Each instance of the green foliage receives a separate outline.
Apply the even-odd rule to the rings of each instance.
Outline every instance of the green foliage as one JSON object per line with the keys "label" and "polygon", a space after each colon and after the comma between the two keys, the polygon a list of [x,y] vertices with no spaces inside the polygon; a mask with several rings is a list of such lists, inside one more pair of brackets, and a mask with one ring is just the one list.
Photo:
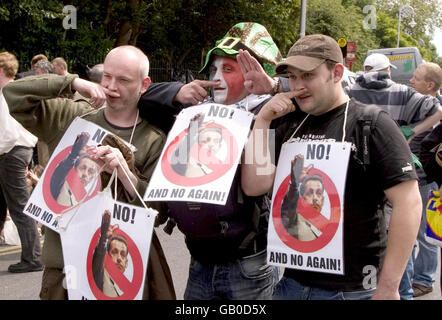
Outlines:
{"label": "green foliage", "polygon": [[[0,47],[16,54],[20,61],[20,70],[26,70],[33,55],[44,52],[50,59],[60,56],[67,58],[71,71],[81,73],[85,66],[102,62],[107,52],[117,44],[135,44],[147,53],[151,60],[167,64],[190,65],[199,70],[206,53],[234,24],[244,21],[259,22],[268,29],[284,56],[299,37],[300,13],[301,0],[118,0],[65,0],[22,0],[18,1],[0,1]],[[442,25],[440,0],[422,0],[418,2],[403,0],[307,0],[307,11],[306,34],[321,33],[327,34],[336,39],[343,37],[357,44],[357,60],[353,65],[353,70],[361,69],[366,50],[396,46],[399,6],[407,3],[415,9],[416,28],[409,28],[410,17],[404,18],[401,27],[400,46],[417,46],[425,59],[432,62],[438,60],[435,48],[430,42],[429,32]],[[64,6],[69,4],[77,8],[77,29],[64,29],[62,23],[66,15],[62,11]],[[368,14],[362,10],[372,4],[376,10],[376,25],[375,29],[363,28]]]}

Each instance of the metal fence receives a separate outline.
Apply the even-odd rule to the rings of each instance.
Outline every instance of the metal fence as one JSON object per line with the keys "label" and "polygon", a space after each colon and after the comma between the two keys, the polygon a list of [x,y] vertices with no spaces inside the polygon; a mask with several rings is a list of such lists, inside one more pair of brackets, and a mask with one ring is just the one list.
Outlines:
{"label": "metal fence", "polygon": [[[196,78],[200,79],[204,79],[207,77],[203,74],[199,74],[200,67],[198,65],[186,64],[175,64],[163,59],[159,59],[151,58],[150,61],[150,70],[149,74],[152,82],[159,82],[180,81],[186,84]],[[87,78],[86,69],[100,63],[103,63],[105,55],[97,56],[97,54],[92,53],[89,55],[78,57],[70,53],[61,52],[56,55],[50,55],[48,60],[51,60],[57,56],[63,57],[67,63],[69,72],[78,74],[81,78]],[[30,60],[33,55],[26,53],[21,53],[17,55],[20,67],[20,72],[26,71],[30,69]]]}
{"label": "metal fence", "polygon": [[204,75],[199,75],[199,66],[184,64],[178,65],[163,61],[159,60],[150,60],[150,76],[153,82],[157,82],[180,81],[186,83],[190,82],[196,78],[203,79]]}

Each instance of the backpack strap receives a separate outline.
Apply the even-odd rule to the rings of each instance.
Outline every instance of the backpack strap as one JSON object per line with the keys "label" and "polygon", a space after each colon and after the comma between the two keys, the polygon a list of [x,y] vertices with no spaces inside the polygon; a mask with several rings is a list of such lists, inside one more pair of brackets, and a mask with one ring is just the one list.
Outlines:
{"label": "backpack strap", "polygon": [[370,153],[369,155],[370,137],[371,133],[374,128],[379,115],[382,110],[378,107],[374,105],[365,105],[363,108],[362,114],[358,120],[358,122],[362,132],[362,135],[357,135],[356,139],[358,144],[361,149],[362,155],[362,162],[365,169],[370,163]]}

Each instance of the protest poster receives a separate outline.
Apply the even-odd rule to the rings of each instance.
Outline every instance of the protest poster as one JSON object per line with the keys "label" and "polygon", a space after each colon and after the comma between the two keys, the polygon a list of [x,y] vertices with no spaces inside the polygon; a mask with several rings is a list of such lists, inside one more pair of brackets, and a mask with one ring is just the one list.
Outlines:
{"label": "protest poster", "polygon": [[429,200],[427,201],[426,208],[426,226],[425,237],[426,241],[432,244],[442,247],[442,203],[440,198],[440,194],[439,190],[433,190],[430,194]]}
{"label": "protest poster", "polygon": [[101,182],[99,177],[100,167],[89,157],[88,150],[95,147],[102,142],[106,135],[111,133],[97,125],[81,118],[76,118],[68,128],[52,154],[38,183],[32,193],[23,212],[43,225],[57,232],[58,220],[63,214],[76,208],[79,204],[92,198],[101,190]]}
{"label": "protest poster", "polygon": [[346,175],[351,147],[349,143],[305,141],[299,141],[295,143],[287,143],[283,145],[276,170],[268,234],[268,262],[273,265],[296,269],[337,274],[343,274],[344,270],[343,247],[343,209]]}
{"label": "protest poster", "polygon": [[110,191],[106,190],[99,193],[92,199],[80,205],[76,211],[62,217],[60,221],[60,234],[62,245],[68,294],[70,300],[140,300],[142,297],[156,211],[131,205],[113,200]]}
{"label": "protest poster", "polygon": [[160,159],[156,167],[144,196],[144,201],[185,201],[200,202],[224,205],[226,201],[249,131],[253,115],[245,110],[235,109],[219,104],[210,103],[199,105],[184,109],[178,116],[169,134]]}

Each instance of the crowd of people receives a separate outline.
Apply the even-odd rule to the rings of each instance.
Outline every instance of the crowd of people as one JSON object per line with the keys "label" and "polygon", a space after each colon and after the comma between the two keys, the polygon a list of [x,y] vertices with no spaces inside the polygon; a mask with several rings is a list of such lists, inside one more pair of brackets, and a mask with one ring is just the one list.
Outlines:
{"label": "crowd of people", "polygon": [[[42,249],[37,223],[22,212],[32,191],[26,177],[36,183],[39,178],[28,174],[36,163],[43,168],[68,127],[77,116],[99,125],[136,148],[136,152],[114,145],[99,145],[86,160],[105,164],[107,174],[116,169],[124,192],[118,194],[118,201],[133,203],[137,193],[144,194],[176,116],[186,107],[213,102],[252,112],[254,117],[249,136],[224,206],[198,202],[169,201],[149,204],[159,211],[155,226],[164,225],[169,234],[176,225],[184,235],[191,259],[184,298],[189,300],[352,299],[410,299],[432,292],[438,263],[438,248],[425,240],[426,206],[429,196],[441,187],[439,153],[433,151],[440,142],[442,68],[434,63],[422,63],[416,70],[409,86],[396,84],[391,78],[390,68],[394,67],[386,56],[374,53],[365,59],[363,72],[353,85],[343,86],[341,82],[344,71],[342,50],[334,39],[325,35],[307,35],[296,41],[284,58],[266,28],[260,24],[247,22],[234,25],[207,54],[201,73],[208,73],[209,80],[194,80],[188,83],[150,83],[148,57],[137,47],[126,45],[112,49],[101,64],[88,69],[88,81],[68,72],[66,61],[59,56],[50,62],[44,55],[34,56],[29,72],[18,74],[18,62],[10,52],[0,52],[0,123],[5,129],[0,141],[0,222],[4,223],[7,211],[18,228],[22,248],[21,261],[8,267],[8,272],[19,273],[44,270],[40,294],[40,299],[68,299],[67,290],[63,287],[64,265],[60,236],[46,227]],[[346,265],[342,275],[287,268],[280,275],[280,268],[267,263],[267,232],[276,170],[288,144],[309,142],[307,141],[350,142],[352,148],[347,167],[343,205],[343,257]],[[324,182],[320,175],[310,173],[301,155],[291,159],[290,183],[281,208],[282,221],[289,234],[301,241],[313,241],[321,236],[321,232],[307,221],[298,208],[298,202],[303,201],[320,213],[324,204]],[[143,299],[176,299],[171,273],[160,242],[154,232],[152,238]],[[211,153],[220,148],[222,137],[220,129],[204,126],[202,118],[195,117],[189,125],[189,137]],[[185,166],[174,169],[181,176],[192,177],[206,174],[202,164],[186,159]],[[108,227],[103,227],[100,239],[100,261],[104,260],[108,235]],[[127,244],[120,240],[120,249],[107,248],[110,258],[127,254]],[[75,154],[72,149],[69,169],[81,164],[80,146]],[[366,286],[367,266],[373,267],[375,275],[374,285]],[[367,130],[359,124],[368,115],[370,124]],[[126,268],[128,258],[123,256],[118,262]],[[120,296],[121,290],[112,290],[112,296]],[[128,164],[127,158],[135,159],[134,163]]]}

